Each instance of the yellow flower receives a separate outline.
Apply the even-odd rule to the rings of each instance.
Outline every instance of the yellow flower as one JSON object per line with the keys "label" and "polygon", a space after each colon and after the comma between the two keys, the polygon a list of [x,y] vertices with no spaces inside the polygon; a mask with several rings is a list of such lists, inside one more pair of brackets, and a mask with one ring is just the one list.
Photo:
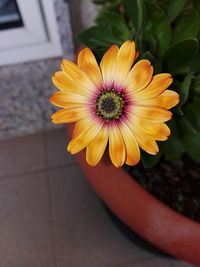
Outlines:
{"label": "yellow flower", "polygon": [[156,141],[163,141],[167,139],[171,132],[165,122],[171,119],[172,113],[167,110],[175,106],[179,101],[179,95],[175,92],[167,89],[173,80],[170,74],[164,73],[153,76],[153,68],[150,61],[144,59],[139,61],[134,65],[133,64],[138,54],[135,49],[135,43],[132,41],[126,41],[120,48],[113,44],[104,55],[100,63],[100,68],[93,54],[89,48],[85,48],[79,53],[77,65],[67,60],[63,60],[61,64],[62,71],[56,72],[52,78],[54,85],[61,90],[53,94],[50,100],[54,105],[63,108],[52,115],[52,121],[55,123],[67,123],[76,122],[72,139],[66,149],[73,154],[77,153],[86,148],[86,158],[89,165],[95,166],[101,159],[108,144],[110,158],[112,162],[116,167],[120,167],[125,163],[129,165],[136,165],[140,159],[140,151],[139,147],[148,153],[153,155],[157,154],[159,150]]}

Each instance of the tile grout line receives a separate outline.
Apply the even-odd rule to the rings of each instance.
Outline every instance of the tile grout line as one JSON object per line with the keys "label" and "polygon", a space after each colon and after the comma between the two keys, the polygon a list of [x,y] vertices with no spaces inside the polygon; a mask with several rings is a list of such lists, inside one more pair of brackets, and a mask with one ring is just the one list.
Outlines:
{"label": "tile grout line", "polygon": [[58,262],[56,248],[55,240],[54,236],[53,225],[52,206],[52,200],[51,196],[50,183],[48,171],[49,171],[48,164],[47,146],[47,140],[46,142],[47,136],[45,132],[43,134],[44,155],[45,157],[45,177],[47,189],[48,205],[49,211],[48,209],[49,221],[50,233],[51,243],[51,247],[53,255],[53,263],[54,267],[58,267]]}
{"label": "tile grout line", "polygon": [[[7,179],[11,179],[20,178],[22,176],[37,173],[35,174],[40,173],[46,171],[48,168],[48,170],[52,170],[52,171],[54,170],[71,167],[72,166],[76,166],[76,162],[70,162],[65,165],[63,164],[51,167],[48,167],[48,165],[43,168],[35,170],[23,172],[15,174],[13,174],[7,175],[9,174],[2,176],[0,176],[0,181],[7,180]],[[46,166],[46,163],[45,164]]]}

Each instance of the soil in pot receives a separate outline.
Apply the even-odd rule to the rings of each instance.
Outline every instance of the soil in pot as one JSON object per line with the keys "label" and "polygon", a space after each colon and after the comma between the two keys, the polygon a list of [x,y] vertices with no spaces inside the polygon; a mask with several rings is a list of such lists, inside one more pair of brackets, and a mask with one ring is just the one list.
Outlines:
{"label": "soil in pot", "polygon": [[125,166],[125,170],[143,187],[154,196],[179,213],[188,217],[200,223],[200,164],[196,163],[191,159],[188,156],[184,155],[181,161],[176,162],[172,164],[162,159],[155,167],[149,168],[144,168],[141,164],[137,166],[133,167]]}

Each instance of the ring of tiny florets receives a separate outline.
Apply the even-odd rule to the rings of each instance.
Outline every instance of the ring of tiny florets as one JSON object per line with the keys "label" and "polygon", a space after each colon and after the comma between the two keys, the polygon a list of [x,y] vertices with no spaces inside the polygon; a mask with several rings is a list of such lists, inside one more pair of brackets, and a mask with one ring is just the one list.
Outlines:
{"label": "ring of tiny florets", "polygon": [[112,89],[110,90],[102,90],[96,100],[96,114],[100,117],[107,121],[114,120],[116,120],[120,118],[122,114],[124,106],[124,100],[123,93],[115,91],[116,90]]}

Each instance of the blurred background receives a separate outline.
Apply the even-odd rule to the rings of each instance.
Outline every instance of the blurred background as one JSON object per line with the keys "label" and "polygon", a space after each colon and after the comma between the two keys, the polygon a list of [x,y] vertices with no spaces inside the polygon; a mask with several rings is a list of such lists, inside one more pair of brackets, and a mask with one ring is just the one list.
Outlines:
{"label": "blurred background", "polygon": [[92,13],[93,9],[85,9],[83,2],[80,6],[76,1],[71,1],[72,16],[70,17],[69,3],[62,0],[55,1],[49,0],[31,0],[27,1],[23,0],[0,0],[0,69],[1,91],[3,95],[1,98],[0,113],[0,139],[5,139],[21,135],[39,132],[44,129],[48,129],[53,127],[49,119],[53,107],[48,103],[48,99],[53,89],[51,81],[51,76],[59,67],[60,58],[65,57],[72,60],[74,57],[74,35],[72,35],[72,17],[74,21],[74,33],[79,31],[89,23],[92,19],[92,15],[87,16],[86,13],[85,19],[77,14],[82,14],[81,9],[86,10]]}
{"label": "blurred background", "polygon": [[130,242],[112,225],[97,197],[86,182],[73,157],[67,154],[66,149],[67,139],[65,128],[51,123],[50,116],[55,110],[47,100],[55,89],[51,82],[51,75],[59,69],[60,60],[64,57],[73,60],[75,56],[75,52],[79,45],[76,39],[77,34],[91,24],[96,13],[96,7],[88,0],[0,0],[0,89],[1,93],[0,102],[0,267],[80,267],[155,266],[190,266],[170,258],[159,257],[143,250]]}

